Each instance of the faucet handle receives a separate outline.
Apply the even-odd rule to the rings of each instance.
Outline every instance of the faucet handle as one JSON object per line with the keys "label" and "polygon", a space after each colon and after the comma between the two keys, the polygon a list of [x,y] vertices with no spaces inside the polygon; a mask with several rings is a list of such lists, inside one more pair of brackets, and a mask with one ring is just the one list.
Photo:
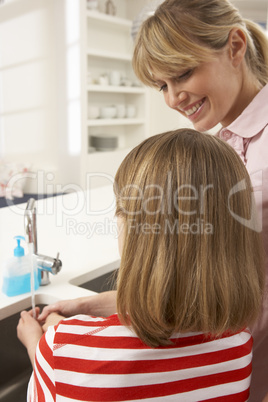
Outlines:
{"label": "faucet handle", "polygon": [[60,254],[58,251],[56,257],[54,261],[54,265],[52,267],[52,272],[54,275],[58,273],[61,270],[62,266],[62,262],[59,258],[59,254]]}
{"label": "faucet handle", "polygon": [[37,264],[38,267],[41,271],[41,286],[48,285],[50,282],[49,273],[55,275],[61,270],[62,266],[62,262],[59,258],[59,253],[57,253],[56,258],[49,257],[44,255],[37,254],[36,256]]}
{"label": "faucet handle", "polygon": [[60,271],[62,266],[62,261],[57,257],[59,257],[59,253],[58,252],[56,258],[51,257],[43,255],[38,254],[36,255],[37,265],[40,270],[45,271],[52,273],[54,275],[55,275]]}

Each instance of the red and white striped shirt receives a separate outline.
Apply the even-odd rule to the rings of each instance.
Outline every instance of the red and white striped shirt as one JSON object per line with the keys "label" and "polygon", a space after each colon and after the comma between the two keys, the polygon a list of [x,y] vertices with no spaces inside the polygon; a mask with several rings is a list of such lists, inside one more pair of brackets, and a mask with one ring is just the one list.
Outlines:
{"label": "red and white striped shirt", "polygon": [[208,337],[201,333],[178,334],[173,336],[171,345],[154,349],[144,345],[131,329],[122,325],[116,314],[106,318],[99,318],[81,315],[64,320],[54,327],[50,327],[40,341],[36,352],[35,367],[28,388],[28,401],[34,402],[101,401],[171,401],[233,401],[247,401],[249,394],[252,353],[252,337],[248,330],[233,334],[225,334],[220,338]]}

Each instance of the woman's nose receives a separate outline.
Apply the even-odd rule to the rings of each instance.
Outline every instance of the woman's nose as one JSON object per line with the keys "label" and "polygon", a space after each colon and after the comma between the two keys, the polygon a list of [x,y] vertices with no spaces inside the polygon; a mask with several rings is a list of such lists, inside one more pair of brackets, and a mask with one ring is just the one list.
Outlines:
{"label": "woman's nose", "polygon": [[185,91],[181,91],[177,86],[172,86],[171,88],[169,87],[168,93],[168,97],[166,98],[166,102],[169,107],[175,109],[177,109],[180,105],[182,103],[187,99],[187,95]]}

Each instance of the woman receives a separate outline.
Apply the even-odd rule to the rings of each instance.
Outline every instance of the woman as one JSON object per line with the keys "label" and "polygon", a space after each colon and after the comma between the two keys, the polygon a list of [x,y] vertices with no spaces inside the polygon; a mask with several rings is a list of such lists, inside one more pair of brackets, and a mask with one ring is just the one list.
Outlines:
{"label": "woman", "polygon": [[[268,160],[267,156],[268,142],[268,40],[263,31],[251,21],[243,19],[236,8],[228,0],[167,0],[159,6],[154,15],[144,21],[136,40],[133,59],[133,67],[139,79],[146,84],[162,91],[167,105],[190,119],[196,129],[203,131],[208,130],[221,122],[222,128],[217,135],[228,143],[238,152],[251,176],[256,202],[262,222],[262,231],[266,253],[268,255]],[[267,376],[268,368],[268,263],[266,259],[266,288],[262,311],[258,319],[252,328],[254,341],[254,351],[251,401],[259,402],[268,390]],[[78,305],[74,302],[60,303],[45,310],[41,320],[51,311],[58,311],[64,314],[72,314],[80,310],[102,315],[111,310],[115,311],[115,294],[105,293],[96,298],[80,300]]]}
{"label": "woman", "polygon": [[[265,248],[268,256],[268,159],[267,155],[268,143],[268,40],[261,28],[251,21],[243,19],[236,8],[228,0],[167,0],[156,10],[155,15],[145,21],[138,35],[134,49],[133,68],[141,81],[162,91],[167,105],[190,119],[196,129],[203,131],[208,130],[221,122],[222,128],[217,135],[229,143],[241,157],[251,177],[260,217],[262,218],[262,230]],[[252,390],[252,402],[261,401],[268,389],[267,381],[268,363],[268,262],[266,258],[266,288],[262,312],[258,320],[252,328],[254,343]]]}

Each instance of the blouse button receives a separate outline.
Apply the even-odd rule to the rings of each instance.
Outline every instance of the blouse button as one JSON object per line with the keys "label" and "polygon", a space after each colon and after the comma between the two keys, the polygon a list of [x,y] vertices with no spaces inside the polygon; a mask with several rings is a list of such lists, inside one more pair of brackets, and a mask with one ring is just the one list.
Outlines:
{"label": "blouse button", "polygon": [[230,131],[226,130],[225,130],[223,134],[224,138],[226,139],[230,139],[231,135],[232,135]]}

